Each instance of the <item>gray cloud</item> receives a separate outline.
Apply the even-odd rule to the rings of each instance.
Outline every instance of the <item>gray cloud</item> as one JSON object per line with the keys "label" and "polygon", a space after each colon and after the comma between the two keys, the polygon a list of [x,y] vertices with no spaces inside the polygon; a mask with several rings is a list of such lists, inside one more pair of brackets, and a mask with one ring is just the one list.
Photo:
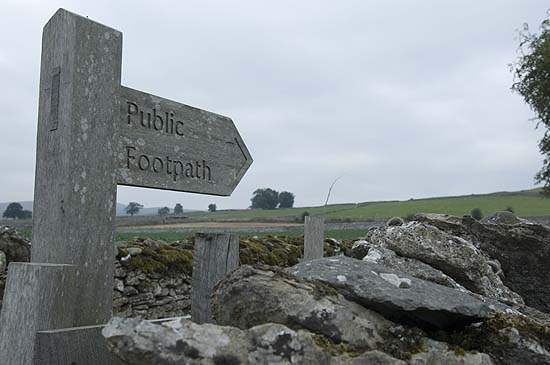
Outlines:
{"label": "gray cloud", "polygon": [[187,207],[204,208],[213,201],[221,208],[248,206],[252,191],[261,186],[295,192],[299,206],[323,204],[327,188],[335,177],[344,175],[335,188],[330,202],[349,202],[472,193],[529,188],[542,162],[536,145],[543,132],[527,120],[533,116],[519,96],[510,93],[512,78],[507,65],[516,58],[516,31],[525,21],[536,27],[545,16],[546,7],[541,1],[464,1],[451,3],[438,1],[289,1],[267,2],[161,1],[99,1],[92,2],[62,1],[9,1],[2,3],[3,21],[0,25],[0,76],[4,83],[0,93],[1,124],[0,167],[2,171],[0,201],[32,199],[41,28],[59,6],[124,31],[123,82],[129,86],[232,117],[256,161],[230,199],[124,187],[119,188],[119,201],[139,201],[149,206],[182,204]]}

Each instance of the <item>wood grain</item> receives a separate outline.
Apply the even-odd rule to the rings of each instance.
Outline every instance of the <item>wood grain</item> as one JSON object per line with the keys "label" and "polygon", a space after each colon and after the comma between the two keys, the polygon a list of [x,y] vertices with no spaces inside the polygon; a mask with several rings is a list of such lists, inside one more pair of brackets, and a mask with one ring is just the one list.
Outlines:
{"label": "wood grain", "polygon": [[231,194],[252,163],[252,158],[232,120],[227,117],[126,87],[121,87],[120,115],[117,121],[118,134],[117,149],[118,184],[226,196]]}
{"label": "wood grain", "polygon": [[304,226],[304,261],[309,260],[321,258],[323,257],[324,239],[324,218],[311,216],[306,216]]}
{"label": "wood grain", "polygon": [[121,73],[122,33],[86,18],[61,9],[47,22],[43,33],[40,81],[34,205],[33,214],[33,239],[31,251],[31,262],[73,264],[79,269],[78,304],[74,309],[74,326],[106,323],[110,317],[112,309],[112,298],[114,246],[113,242],[116,193],[115,164],[115,128],[113,117],[118,115],[118,101]]}
{"label": "wood grain", "polygon": [[74,320],[74,308],[76,304],[76,284],[77,270],[75,266],[69,265],[26,263],[10,263],[9,268],[0,318],[0,358],[2,364],[32,365],[36,330],[62,328],[71,326]]}
{"label": "wood grain", "polygon": [[194,260],[194,265],[192,279],[192,292],[191,319],[197,323],[209,323],[213,322],[211,311],[210,295],[215,284],[226,276],[230,272],[236,269],[239,264],[239,237],[235,235],[223,234],[198,234],[195,239]]}

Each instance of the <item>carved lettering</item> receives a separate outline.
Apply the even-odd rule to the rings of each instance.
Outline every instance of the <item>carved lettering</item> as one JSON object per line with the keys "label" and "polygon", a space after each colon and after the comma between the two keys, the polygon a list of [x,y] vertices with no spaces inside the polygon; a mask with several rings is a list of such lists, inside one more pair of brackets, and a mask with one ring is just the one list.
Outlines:
{"label": "carved lettering", "polygon": [[52,77],[50,101],[50,131],[58,130],[59,112],[59,107],[60,85],[60,67],[55,67],[53,70]]}
{"label": "carved lettering", "polygon": [[[184,136],[184,127],[185,125],[183,121],[177,119],[173,111],[165,111],[164,114],[155,108],[150,111],[144,110],[139,106],[137,102],[130,101],[126,101],[127,105],[127,124],[132,125],[140,126],[144,128],[173,135]],[[134,118],[139,117],[139,124],[134,123]]]}
{"label": "carved lettering", "polygon": [[132,102],[127,102],[128,108],[128,114],[127,121],[128,119],[128,124],[131,124],[131,115],[134,115],[138,113],[138,105]]}
{"label": "carved lettering", "polygon": [[171,176],[174,182],[181,178],[185,178],[201,180],[212,181],[212,171],[206,160],[186,162],[172,158],[169,156],[162,157],[158,156],[151,156],[137,151],[136,147],[132,146],[125,146],[126,154],[126,168],[131,169],[137,169],[141,171],[148,171],[156,174],[160,174],[164,173]]}

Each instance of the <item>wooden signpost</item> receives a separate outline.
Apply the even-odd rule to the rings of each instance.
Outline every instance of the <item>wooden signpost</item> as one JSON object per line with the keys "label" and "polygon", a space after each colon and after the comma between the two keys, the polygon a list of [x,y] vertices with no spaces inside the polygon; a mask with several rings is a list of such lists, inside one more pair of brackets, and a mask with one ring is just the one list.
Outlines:
{"label": "wooden signpost", "polygon": [[[104,324],[110,319],[112,310],[116,189],[117,184],[226,196],[231,194],[252,163],[252,158],[231,119],[226,117],[121,86],[122,32],[61,9],[47,23],[43,31],[40,84],[32,249],[30,264],[10,265],[4,303],[0,317],[0,357],[2,364],[32,364],[44,359],[55,360],[55,354],[35,353],[47,349],[57,348],[65,356],[57,363],[104,363],[104,357],[94,348],[86,348],[85,336],[100,333],[88,327]],[[63,339],[62,345],[57,345],[56,338]]]}

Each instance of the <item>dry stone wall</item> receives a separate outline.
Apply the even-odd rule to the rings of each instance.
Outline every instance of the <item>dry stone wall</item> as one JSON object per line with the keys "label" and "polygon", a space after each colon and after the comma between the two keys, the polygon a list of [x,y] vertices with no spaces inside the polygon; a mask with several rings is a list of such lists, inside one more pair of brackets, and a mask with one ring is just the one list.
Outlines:
{"label": "dry stone wall", "polygon": [[[193,240],[185,240],[169,243],[147,239],[136,239],[129,242],[119,242],[114,268],[113,303],[113,314],[120,317],[138,317],[146,319],[168,318],[188,315],[190,311],[192,289],[191,284],[194,245]],[[286,267],[297,264],[303,253],[303,238],[275,237],[242,237],[240,241],[240,264],[253,264],[258,263]],[[5,266],[0,267],[0,306],[7,275],[7,264],[12,261],[29,261],[30,244],[12,228],[0,226],[0,259],[4,252],[7,259]],[[349,254],[351,250],[351,242],[343,244],[337,240],[325,239],[325,256],[331,256],[343,252]]]}
{"label": "dry stone wall", "polygon": [[174,272],[164,275],[157,273],[145,273],[139,269],[135,270],[130,270],[124,266],[117,260],[115,264],[115,276],[113,294],[113,313],[118,316],[127,317],[138,317],[150,319],[156,319],[183,316],[190,312],[191,294],[190,276],[182,272]]}

